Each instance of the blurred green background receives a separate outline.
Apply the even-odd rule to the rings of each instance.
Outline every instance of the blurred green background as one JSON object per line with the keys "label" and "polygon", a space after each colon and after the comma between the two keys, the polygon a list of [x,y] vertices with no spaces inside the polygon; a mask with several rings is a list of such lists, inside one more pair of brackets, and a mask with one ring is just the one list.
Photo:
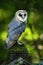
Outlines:
{"label": "blurred green background", "polygon": [[[14,16],[16,11],[20,9],[24,9],[27,10],[28,14],[28,18],[27,23],[25,30],[25,32],[22,32],[24,33],[20,36],[19,40],[21,40],[24,45],[25,48],[21,49],[24,50],[24,49],[27,50],[29,57],[31,57],[30,61],[32,62],[30,63],[37,63],[41,61],[43,61],[43,0],[1,0],[0,3],[0,63],[4,61],[7,61],[7,55],[9,51],[10,50],[4,50],[4,45],[7,34],[7,29],[8,25]],[[15,50],[15,47],[13,47],[13,50],[17,51],[16,50],[18,49],[19,52],[19,47],[17,48]],[[11,49],[12,49],[12,48],[11,47]]]}

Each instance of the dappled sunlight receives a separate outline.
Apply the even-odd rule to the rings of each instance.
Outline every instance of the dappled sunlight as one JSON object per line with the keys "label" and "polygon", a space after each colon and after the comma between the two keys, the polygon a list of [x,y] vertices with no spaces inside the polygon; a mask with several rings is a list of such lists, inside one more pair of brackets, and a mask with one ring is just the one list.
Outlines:
{"label": "dappled sunlight", "polygon": [[28,40],[31,41],[33,40],[31,29],[28,27],[26,27],[25,32],[20,36],[19,40],[22,40],[23,38]]}
{"label": "dappled sunlight", "polygon": [[26,44],[25,47],[27,48],[28,52],[28,53],[33,54],[35,52],[33,47],[29,45]]}
{"label": "dappled sunlight", "polygon": [[20,36],[19,40],[22,40],[23,38],[29,41],[38,40],[39,36],[37,32],[36,30],[36,33],[34,29],[34,33],[32,33],[30,28],[28,27],[26,27],[25,32]]}
{"label": "dappled sunlight", "polygon": [[31,32],[31,31],[27,26],[24,33],[23,32],[19,39],[26,38],[28,39],[28,33],[30,36]]}
{"label": "dappled sunlight", "polygon": [[4,30],[1,34],[1,38],[4,42],[5,41],[7,34],[6,30],[5,32]]}
{"label": "dappled sunlight", "polygon": [[30,41],[34,40],[33,39],[31,30],[28,26],[25,31],[25,39],[29,40]]}
{"label": "dappled sunlight", "polygon": [[39,36],[37,32],[33,33],[33,40],[38,40]]}

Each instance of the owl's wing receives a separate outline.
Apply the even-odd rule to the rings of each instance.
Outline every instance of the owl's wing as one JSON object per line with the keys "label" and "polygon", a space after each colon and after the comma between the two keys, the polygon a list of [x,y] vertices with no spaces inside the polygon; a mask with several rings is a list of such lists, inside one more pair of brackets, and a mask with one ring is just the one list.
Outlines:
{"label": "owl's wing", "polygon": [[17,28],[15,30],[15,28],[11,30],[11,31],[8,36],[13,40],[17,40],[23,31],[22,31],[21,27],[19,27]]}
{"label": "owl's wing", "polygon": [[9,36],[11,40],[17,40],[20,35],[22,31],[21,29],[22,27],[21,28],[22,25],[23,24],[15,21],[13,22],[11,22],[8,29],[8,36]]}

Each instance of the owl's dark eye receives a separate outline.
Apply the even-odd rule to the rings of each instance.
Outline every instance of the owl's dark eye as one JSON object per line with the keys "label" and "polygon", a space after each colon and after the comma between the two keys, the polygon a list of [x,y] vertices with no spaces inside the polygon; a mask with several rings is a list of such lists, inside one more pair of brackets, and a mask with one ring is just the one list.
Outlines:
{"label": "owl's dark eye", "polygon": [[23,15],[26,16],[26,14]]}
{"label": "owl's dark eye", "polygon": [[19,14],[20,17],[22,17],[22,14]]}

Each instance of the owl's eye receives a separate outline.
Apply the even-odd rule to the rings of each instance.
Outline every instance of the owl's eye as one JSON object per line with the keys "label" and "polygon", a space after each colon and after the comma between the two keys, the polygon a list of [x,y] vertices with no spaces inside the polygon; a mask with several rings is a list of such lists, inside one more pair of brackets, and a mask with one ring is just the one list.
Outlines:
{"label": "owl's eye", "polygon": [[20,17],[22,17],[22,14],[19,14]]}
{"label": "owl's eye", "polygon": [[23,15],[26,16],[26,14]]}

